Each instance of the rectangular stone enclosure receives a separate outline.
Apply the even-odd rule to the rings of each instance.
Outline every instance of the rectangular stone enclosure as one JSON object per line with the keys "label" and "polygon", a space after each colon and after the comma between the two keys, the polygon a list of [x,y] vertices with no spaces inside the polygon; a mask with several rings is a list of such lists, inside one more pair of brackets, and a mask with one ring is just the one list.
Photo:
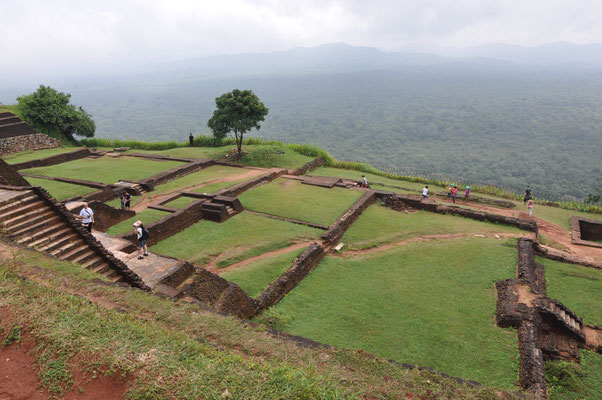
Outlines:
{"label": "rectangular stone enclosure", "polygon": [[576,244],[602,248],[602,221],[592,220],[574,216],[570,217],[571,224],[572,242]]}

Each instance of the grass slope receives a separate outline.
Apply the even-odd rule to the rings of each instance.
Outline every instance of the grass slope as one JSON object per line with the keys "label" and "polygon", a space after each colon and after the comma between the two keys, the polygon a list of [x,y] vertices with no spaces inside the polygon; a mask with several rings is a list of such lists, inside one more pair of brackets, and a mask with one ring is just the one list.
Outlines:
{"label": "grass slope", "polygon": [[[586,350],[581,350],[580,355],[581,359],[580,364],[576,364],[565,362],[553,362],[557,365],[565,365],[565,368],[561,369],[559,374],[552,374],[550,370],[550,363],[546,363],[546,378],[548,382],[548,390],[550,400],[571,400],[598,399],[602,398],[602,355]],[[576,372],[568,376],[564,374],[566,370]]]}
{"label": "grass slope", "polygon": [[369,207],[358,219],[343,236],[342,241],[352,250],[369,248],[422,235],[463,233],[470,234],[486,234],[503,232],[514,233],[520,233],[519,229],[499,224],[476,221],[456,216],[437,214],[424,211],[419,211],[413,214],[394,211],[380,205],[376,204]]}
{"label": "grass slope", "polygon": [[218,223],[202,220],[181,232],[152,246],[151,250],[163,254],[185,259],[202,266],[206,265],[211,259],[219,256],[218,267],[223,267],[247,258],[285,247],[291,244],[317,238],[322,231],[315,229],[278,220],[271,219],[246,213],[241,213],[223,223]]}
{"label": "grass slope", "polygon": [[81,196],[96,191],[96,189],[84,186],[49,180],[34,178],[25,178],[32,186],[40,186],[49,192],[52,197],[60,201],[77,196]]}
{"label": "grass slope", "polygon": [[264,258],[248,264],[240,268],[225,272],[221,276],[230,281],[234,282],[240,286],[249,296],[254,297],[258,296],[264,288],[276,278],[290,267],[293,261],[304,249],[300,249]]}
{"label": "grass slope", "polygon": [[15,164],[23,162],[28,161],[45,158],[56,155],[75,151],[82,148],[80,147],[58,147],[56,148],[46,149],[30,151],[27,151],[5,155],[4,154],[1,158],[5,160],[9,164]]}
{"label": "grass slope", "polygon": [[86,158],[52,166],[27,169],[21,172],[47,176],[86,180],[104,183],[105,184],[112,184],[120,180],[126,180],[135,181],[152,176],[169,169],[183,165],[182,163],[173,161],[156,161],[139,158],[129,157],[109,158],[111,157],[104,157],[97,159],[90,159]]}
{"label": "grass slope", "polygon": [[599,270],[576,265],[563,263],[541,258],[537,260],[545,266],[546,283],[547,291],[550,298],[559,300],[583,319],[584,323],[594,325],[602,325],[602,303],[601,299],[602,291],[602,275]]}
{"label": "grass slope", "polygon": [[244,207],[250,210],[281,216],[324,225],[330,225],[348,209],[364,193],[360,191],[337,188],[328,189],[309,185],[305,185],[297,181],[279,178],[274,181],[248,191],[240,195],[240,200]]}
{"label": "grass slope", "polygon": [[265,313],[264,320],[279,320],[278,327],[293,334],[305,336],[336,346],[365,349],[378,355],[404,362],[432,367],[453,375],[507,388],[514,387],[518,371],[518,355],[515,331],[497,328],[494,324],[495,302],[494,281],[515,276],[516,249],[491,239],[462,239],[439,242],[410,244],[396,249],[356,258],[328,256],[320,265],[277,305]]}

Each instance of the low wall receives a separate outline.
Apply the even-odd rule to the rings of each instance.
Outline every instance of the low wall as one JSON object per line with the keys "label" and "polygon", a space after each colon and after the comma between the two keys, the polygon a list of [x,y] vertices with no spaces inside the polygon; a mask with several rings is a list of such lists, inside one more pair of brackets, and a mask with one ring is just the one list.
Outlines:
{"label": "low wall", "polygon": [[152,188],[159,185],[167,182],[181,177],[197,171],[210,166],[215,163],[211,160],[203,160],[199,161],[196,161],[177,167],[168,170],[161,173],[145,179],[139,181],[139,184]]}
{"label": "low wall", "polygon": [[517,246],[517,270],[518,278],[529,286],[532,291],[537,294],[546,295],[546,287],[544,267],[540,264],[535,262],[535,258],[534,241],[525,237],[518,239]]}
{"label": "low wall", "polygon": [[587,219],[575,216],[570,216],[571,230],[571,235],[572,243],[580,245],[602,248],[602,225],[602,221]]}
{"label": "low wall", "polygon": [[278,303],[282,298],[299,284],[318,264],[325,255],[326,252],[323,246],[317,242],[312,242],[293,262],[292,266],[284,273],[277,278],[257,297],[258,307],[258,311],[264,310]]}
{"label": "low wall", "polygon": [[103,189],[111,185],[109,185],[98,182],[83,180],[67,178],[59,177],[53,177],[41,175],[29,174],[23,173],[22,175],[25,177],[30,177],[40,179],[50,180],[67,183],[76,185],[89,187],[99,189]]}
{"label": "low wall", "polygon": [[14,168],[18,170],[27,169],[31,168],[55,165],[87,157],[93,154],[91,150],[87,148],[83,148],[72,152],[60,154],[41,159],[27,161],[13,165],[13,169]]}
{"label": "low wall", "polygon": [[[127,219],[131,218],[136,215],[136,212],[132,210],[119,209],[109,206],[102,202],[96,201],[91,201],[88,205],[94,212],[94,229],[104,232],[109,228],[114,225]],[[82,207],[78,207],[70,211],[75,215],[78,215]]]}
{"label": "low wall", "polygon": [[555,249],[544,246],[537,242],[534,243],[534,248],[538,256],[557,261],[574,264],[581,265],[589,268],[593,268],[597,269],[602,270],[602,265],[595,264],[570,255]]}
{"label": "low wall", "polygon": [[0,155],[4,155],[14,153],[25,151],[46,149],[59,147],[60,143],[55,139],[44,134],[38,133],[32,133],[30,134],[0,138]]}
{"label": "low wall", "polygon": [[[515,208],[515,203],[507,200],[503,200],[487,198],[477,196],[471,194],[468,201],[470,203],[476,203],[481,204],[490,205],[503,208]],[[447,199],[447,192],[444,192],[435,194],[436,197]],[[463,201],[463,193],[462,196],[459,196],[455,199],[458,201]]]}
{"label": "low wall", "polygon": [[402,195],[398,194],[385,199],[385,206],[389,207],[395,210],[400,211],[410,207],[416,209],[429,211],[442,214],[447,214],[456,215],[472,219],[514,226],[520,229],[537,233],[538,231],[537,223],[532,220],[523,219],[478,211],[454,206],[440,205],[432,201],[423,201],[422,196],[406,195]]}
{"label": "low wall", "polygon": [[0,159],[0,184],[12,186],[30,186],[29,182],[28,182],[10,165],[4,161],[5,160]]}
{"label": "low wall", "polygon": [[325,164],[324,160],[320,157],[319,157],[294,170],[290,170],[287,172],[291,175],[303,175],[308,172],[310,172],[321,166],[324,166]]}
{"label": "low wall", "polygon": [[219,191],[214,194],[216,195],[226,196],[233,197],[238,197],[242,193],[254,187],[271,181],[286,173],[288,170],[281,170],[275,171],[264,174],[254,178],[248,181],[242,182],[233,186]]}
{"label": "low wall", "polygon": [[330,227],[320,238],[332,245],[339,241],[346,231],[357,218],[362,214],[365,209],[373,203],[376,197],[376,193],[373,191],[368,191],[361,197],[334,223]]}

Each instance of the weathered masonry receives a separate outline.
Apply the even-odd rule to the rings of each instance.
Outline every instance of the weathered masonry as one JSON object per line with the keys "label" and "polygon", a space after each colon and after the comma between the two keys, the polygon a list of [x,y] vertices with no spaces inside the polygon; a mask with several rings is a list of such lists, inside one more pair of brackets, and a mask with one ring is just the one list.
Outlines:
{"label": "weathered masonry", "polygon": [[36,150],[59,147],[59,142],[55,139],[41,133],[37,132],[24,122],[17,116],[9,112],[0,113],[0,155],[4,155],[17,152],[32,150]]}

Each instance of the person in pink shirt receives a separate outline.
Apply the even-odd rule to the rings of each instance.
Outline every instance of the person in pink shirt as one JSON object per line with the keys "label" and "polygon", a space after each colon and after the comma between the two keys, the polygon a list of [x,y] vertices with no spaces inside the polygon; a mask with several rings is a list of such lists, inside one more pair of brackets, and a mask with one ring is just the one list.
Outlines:
{"label": "person in pink shirt", "polygon": [[528,199],[527,204],[527,209],[529,218],[530,217],[532,217],[533,205],[534,204],[533,199]]}
{"label": "person in pink shirt", "polygon": [[466,186],[466,189],[464,198],[464,202],[467,202],[469,199],[471,192],[470,186]]}
{"label": "person in pink shirt", "polygon": [[454,186],[451,191],[451,193],[452,203],[455,204],[456,194],[457,196],[457,189],[458,191],[457,187]]}

